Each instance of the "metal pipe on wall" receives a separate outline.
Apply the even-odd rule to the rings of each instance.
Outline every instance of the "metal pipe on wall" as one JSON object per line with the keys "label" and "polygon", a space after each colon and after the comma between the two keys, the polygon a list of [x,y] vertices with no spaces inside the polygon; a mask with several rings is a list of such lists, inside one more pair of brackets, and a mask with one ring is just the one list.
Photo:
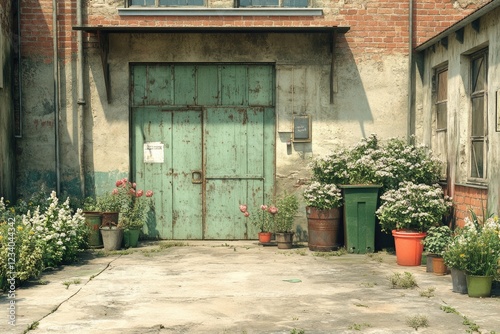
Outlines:
{"label": "metal pipe on wall", "polygon": [[409,143],[411,139],[411,136],[415,134],[414,117],[414,107],[412,102],[414,93],[413,86],[414,75],[413,56],[413,0],[409,0],[409,29],[408,33],[409,37],[408,48],[409,55],[408,56],[408,97],[407,101],[408,105],[407,114],[407,139]]}
{"label": "metal pipe on wall", "polygon": [[[84,142],[85,138],[84,129],[85,131],[84,122],[84,106],[86,103],[84,95],[83,70],[83,32],[80,30],[77,31],[77,70],[76,68],[77,76],[77,87],[78,121],[77,119],[78,124],[77,128],[78,134],[79,166],[80,189],[82,197],[86,198],[85,179],[85,152],[84,150],[85,146]],[[77,0],[76,10],[77,22],[77,26],[82,26],[82,0]]]}
{"label": "metal pipe on wall", "polygon": [[54,105],[55,133],[55,161],[56,183],[56,191],[59,196],[60,194],[60,151],[59,144],[60,146],[59,133],[59,83],[58,76],[59,78],[58,63],[58,36],[57,32],[58,28],[57,21],[57,1],[53,0],[52,4],[53,6],[53,11],[52,16],[53,20],[52,24],[53,32],[53,62],[54,99]]}

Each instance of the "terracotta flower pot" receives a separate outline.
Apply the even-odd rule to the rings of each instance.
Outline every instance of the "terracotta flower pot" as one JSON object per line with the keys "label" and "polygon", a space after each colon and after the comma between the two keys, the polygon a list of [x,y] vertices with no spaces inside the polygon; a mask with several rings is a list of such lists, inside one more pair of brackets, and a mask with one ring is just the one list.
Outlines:
{"label": "terracotta flower pot", "polygon": [[270,232],[259,232],[258,234],[259,242],[263,244],[268,243],[271,241],[272,233]]}
{"label": "terracotta flower pot", "polygon": [[444,260],[443,258],[439,256],[432,257],[433,269],[434,274],[439,275],[443,275],[447,273],[448,269],[444,262]]}

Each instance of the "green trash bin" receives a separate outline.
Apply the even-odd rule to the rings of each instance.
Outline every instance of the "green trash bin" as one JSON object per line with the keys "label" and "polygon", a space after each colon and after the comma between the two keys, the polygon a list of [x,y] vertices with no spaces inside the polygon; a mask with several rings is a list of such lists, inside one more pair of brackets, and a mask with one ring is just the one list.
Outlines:
{"label": "green trash bin", "polygon": [[364,254],[375,252],[375,228],[376,218],[375,213],[377,209],[380,185],[343,185],[339,187],[343,190],[344,204],[344,236],[346,249],[350,253]]}

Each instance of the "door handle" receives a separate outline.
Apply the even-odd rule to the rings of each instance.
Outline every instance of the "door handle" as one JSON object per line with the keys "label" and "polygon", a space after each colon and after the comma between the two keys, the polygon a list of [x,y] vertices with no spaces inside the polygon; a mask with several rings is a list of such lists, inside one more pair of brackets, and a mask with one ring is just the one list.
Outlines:
{"label": "door handle", "polygon": [[203,182],[202,179],[202,171],[200,170],[195,170],[193,171],[192,172],[192,183],[195,184],[201,184]]}

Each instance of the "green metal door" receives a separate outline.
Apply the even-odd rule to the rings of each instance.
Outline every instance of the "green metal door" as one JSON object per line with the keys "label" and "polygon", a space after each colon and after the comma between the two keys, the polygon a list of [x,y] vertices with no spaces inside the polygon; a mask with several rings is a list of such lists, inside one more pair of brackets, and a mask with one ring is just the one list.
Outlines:
{"label": "green metal door", "polygon": [[246,203],[255,209],[271,197],[274,189],[275,120],[274,97],[274,70],[271,65],[237,64],[206,65],[202,64],[137,64],[131,66],[132,94],[132,163],[136,182],[154,191],[155,214],[148,224],[146,231],[150,236],[168,239],[249,239],[256,237],[257,230],[249,224],[238,209],[239,204]]}

